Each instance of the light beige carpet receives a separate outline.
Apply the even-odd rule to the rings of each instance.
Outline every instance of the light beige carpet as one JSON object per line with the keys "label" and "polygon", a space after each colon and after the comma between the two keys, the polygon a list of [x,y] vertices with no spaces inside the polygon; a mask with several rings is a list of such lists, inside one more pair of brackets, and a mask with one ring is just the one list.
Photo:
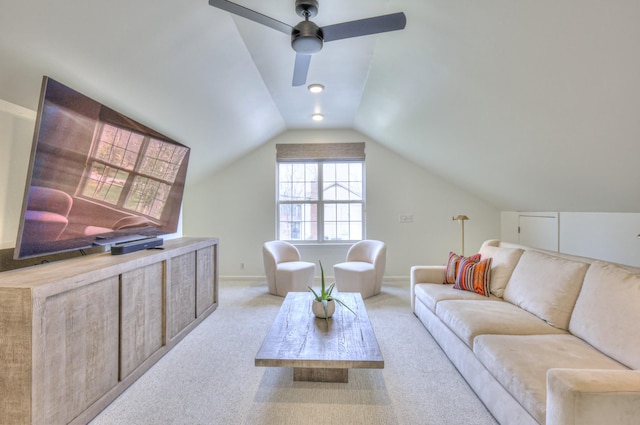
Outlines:
{"label": "light beige carpet", "polygon": [[254,367],[254,358],[284,299],[267,294],[266,283],[222,281],[220,285],[220,305],[217,310],[90,423],[94,425],[179,424],[309,424],[328,423],[374,425],[379,424],[496,425],[495,421],[455,369],[426,330],[410,310],[408,283],[384,284],[382,294],[364,300],[386,363],[384,369],[358,369],[349,371],[349,384],[292,382],[293,369]]}

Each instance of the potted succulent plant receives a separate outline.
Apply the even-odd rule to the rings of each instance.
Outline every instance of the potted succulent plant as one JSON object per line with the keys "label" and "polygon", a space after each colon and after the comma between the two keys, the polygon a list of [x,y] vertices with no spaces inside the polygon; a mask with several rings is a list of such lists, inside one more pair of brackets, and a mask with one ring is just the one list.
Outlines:
{"label": "potted succulent plant", "polygon": [[335,282],[331,284],[328,288],[325,285],[325,281],[323,268],[321,262],[319,261],[321,272],[321,288],[319,294],[313,288],[309,287],[310,291],[314,294],[314,300],[312,306],[312,310],[317,317],[327,319],[331,317],[335,311],[335,304],[336,302],[346,308],[354,314],[356,314],[353,310],[342,301],[332,295],[332,293],[335,287]]}

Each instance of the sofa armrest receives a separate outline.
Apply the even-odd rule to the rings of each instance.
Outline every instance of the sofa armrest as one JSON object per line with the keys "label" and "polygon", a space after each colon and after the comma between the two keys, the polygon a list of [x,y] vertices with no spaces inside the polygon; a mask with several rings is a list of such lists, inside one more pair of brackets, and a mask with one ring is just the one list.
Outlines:
{"label": "sofa armrest", "polygon": [[412,266],[410,272],[410,290],[411,308],[414,312],[415,302],[415,293],[414,291],[415,285],[423,283],[433,283],[442,284],[445,277],[446,266],[440,265],[434,266]]}
{"label": "sofa armrest", "polygon": [[410,275],[411,277],[411,284],[414,285],[420,283],[443,283],[445,276],[445,272],[446,266],[442,265],[438,265],[434,266],[412,266]]}
{"label": "sofa armrest", "polygon": [[546,425],[560,425],[637,424],[640,417],[640,371],[634,370],[606,370],[564,369],[550,369],[547,373],[547,394]]}

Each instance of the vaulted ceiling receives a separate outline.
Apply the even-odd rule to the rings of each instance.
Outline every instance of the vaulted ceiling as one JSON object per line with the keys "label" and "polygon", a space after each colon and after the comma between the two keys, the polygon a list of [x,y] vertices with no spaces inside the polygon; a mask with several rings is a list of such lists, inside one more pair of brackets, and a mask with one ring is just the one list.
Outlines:
{"label": "vaulted ceiling", "polygon": [[[209,6],[206,0],[157,1],[145,0],[59,0],[0,0],[0,99],[36,110],[42,75],[48,75],[192,147],[190,179],[203,179],[287,129],[352,128],[445,179],[464,187],[503,210],[598,211],[640,212],[640,52],[640,2],[629,0],[508,1],[504,0],[319,0],[319,14],[312,20],[321,26],[401,11],[408,17],[405,30],[327,43],[311,60],[308,83],[322,83],[327,89],[319,95],[309,93],[305,86],[291,87],[294,56],[288,35]],[[239,4],[294,26],[301,19],[294,12],[294,0],[235,0]],[[322,112],[326,119],[320,123],[311,121],[312,112]]]}

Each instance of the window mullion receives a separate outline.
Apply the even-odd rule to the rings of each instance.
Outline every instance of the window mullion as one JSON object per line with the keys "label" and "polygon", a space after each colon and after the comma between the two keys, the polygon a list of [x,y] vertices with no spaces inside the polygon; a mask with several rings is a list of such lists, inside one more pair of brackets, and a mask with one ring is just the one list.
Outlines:
{"label": "window mullion", "polygon": [[318,189],[317,224],[318,241],[324,241],[324,180],[323,167],[321,162],[317,162],[318,174]]}

